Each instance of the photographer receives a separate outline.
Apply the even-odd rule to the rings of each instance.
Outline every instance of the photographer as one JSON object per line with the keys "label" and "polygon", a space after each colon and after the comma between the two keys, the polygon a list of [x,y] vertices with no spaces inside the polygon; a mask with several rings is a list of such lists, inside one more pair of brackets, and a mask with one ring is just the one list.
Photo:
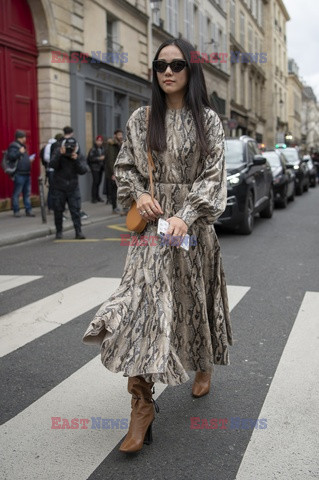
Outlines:
{"label": "photographer", "polygon": [[67,201],[76,234],[75,239],[85,239],[81,229],[81,218],[80,214],[81,202],[80,191],[78,181],[78,174],[83,175],[89,170],[83,155],[79,151],[79,146],[75,138],[69,137],[63,139],[60,147],[54,149],[49,166],[54,169],[53,178],[53,187],[54,209],[56,232],[56,239],[62,239],[63,212]]}

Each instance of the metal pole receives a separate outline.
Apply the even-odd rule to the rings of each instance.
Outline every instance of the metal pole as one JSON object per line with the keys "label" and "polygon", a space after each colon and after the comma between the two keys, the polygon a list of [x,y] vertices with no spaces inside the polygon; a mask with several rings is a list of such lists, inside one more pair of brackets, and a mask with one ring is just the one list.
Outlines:
{"label": "metal pole", "polygon": [[39,190],[40,198],[41,214],[43,223],[47,223],[46,211],[45,202],[44,188],[44,184],[43,180],[41,176],[39,176],[38,179]]}

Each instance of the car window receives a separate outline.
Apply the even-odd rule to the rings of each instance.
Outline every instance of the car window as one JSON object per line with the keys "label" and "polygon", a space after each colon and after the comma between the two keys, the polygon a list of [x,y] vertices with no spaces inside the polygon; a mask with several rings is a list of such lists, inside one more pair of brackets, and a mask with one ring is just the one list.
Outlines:
{"label": "car window", "polygon": [[253,146],[255,153],[256,154],[260,155],[261,153],[258,147],[258,144],[255,142],[251,142]]}
{"label": "car window", "polygon": [[299,163],[299,157],[297,151],[293,149],[292,150],[288,150],[286,149],[285,151],[284,149],[282,153],[286,159],[289,163]]}
{"label": "car window", "polygon": [[247,145],[247,150],[248,162],[251,163],[253,162],[254,156],[256,154],[255,149],[254,143],[250,141]]}
{"label": "car window", "polygon": [[267,159],[271,166],[276,167],[277,167],[281,166],[280,160],[278,156],[275,152],[263,152],[263,156]]}
{"label": "car window", "polygon": [[243,143],[239,140],[226,140],[225,143],[225,153],[226,165],[231,165],[240,164],[244,163],[243,150]]}

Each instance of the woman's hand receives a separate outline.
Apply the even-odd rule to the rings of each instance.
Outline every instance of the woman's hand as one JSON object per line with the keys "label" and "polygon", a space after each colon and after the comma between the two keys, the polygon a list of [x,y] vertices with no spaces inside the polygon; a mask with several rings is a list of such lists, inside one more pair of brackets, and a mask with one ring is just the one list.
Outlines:
{"label": "woman's hand", "polygon": [[188,228],[185,222],[181,219],[173,216],[165,220],[170,224],[167,231],[165,235],[169,235],[171,236],[169,239],[169,244],[173,244],[172,243],[176,245],[176,240],[174,240],[173,236],[178,236],[180,241],[179,245],[182,241],[187,232]]}
{"label": "woman's hand", "polygon": [[158,218],[157,217],[164,214],[163,210],[162,210],[160,205],[156,199],[152,200],[151,195],[147,194],[143,194],[138,198],[137,203],[137,208],[140,213],[145,220],[148,221],[154,221]]}

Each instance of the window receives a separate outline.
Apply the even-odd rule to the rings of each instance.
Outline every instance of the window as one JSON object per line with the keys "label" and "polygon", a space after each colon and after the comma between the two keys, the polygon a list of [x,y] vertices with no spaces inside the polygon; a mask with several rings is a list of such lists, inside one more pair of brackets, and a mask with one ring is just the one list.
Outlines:
{"label": "window", "polygon": [[205,52],[206,50],[205,40],[206,40],[205,34],[206,32],[206,25],[204,13],[201,11],[199,11],[199,51],[201,52]]}
{"label": "window", "polygon": [[193,21],[194,29],[194,45],[197,50],[198,47],[198,40],[199,36],[198,27],[198,9],[196,5],[194,3],[193,8],[193,17],[194,23]]}
{"label": "window", "polygon": [[172,36],[176,37],[178,34],[178,0],[167,0],[166,18],[166,22],[167,30]]}
{"label": "window", "polygon": [[255,146],[253,142],[249,141],[247,145],[247,151],[248,163],[252,163],[253,162],[254,156],[256,153]]}
{"label": "window", "polygon": [[213,23],[212,21],[211,26],[211,39],[213,40],[212,47],[213,52],[217,52],[218,50],[218,39],[217,26],[214,21]]}
{"label": "window", "polygon": [[118,46],[119,46],[118,40],[117,29],[117,21],[115,20],[107,14],[107,52],[112,52],[116,51]]}
{"label": "window", "polygon": [[85,87],[86,113],[86,149],[87,151],[92,147],[94,138],[98,135],[108,136],[112,136],[112,93],[105,89],[90,84],[86,84]]}
{"label": "window", "polygon": [[240,42],[243,47],[245,47],[245,17],[243,13],[244,12],[240,12]]}
{"label": "window", "polygon": [[263,2],[262,0],[258,0],[257,5],[257,20],[259,25],[262,26],[262,16]]}
{"label": "window", "polygon": [[230,31],[233,36],[236,36],[236,30],[235,26],[236,22],[236,11],[235,0],[231,0],[230,5]]}
{"label": "window", "polygon": [[231,83],[231,99],[236,102],[237,102],[236,87],[236,63],[231,63],[231,75],[230,79]]}
{"label": "window", "polygon": [[123,52],[123,47],[120,45],[118,31],[118,23],[117,19],[108,13],[107,14],[107,24],[106,31],[107,35],[106,44],[106,49],[107,53],[113,53],[108,58],[108,63],[115,64],[120,64],[119,58],[119,54]]}
{"label": "window", "polygon": [[[223,33],[222,36],[222,52],[225,53],[227,52],[227,37],[226,33]],[[222,69],[223,70],[226,72],[227,72],[227,63],[221,63]]]}
{"label": "window", "polygon": [[249,53],[253,53],[253,34],[252,27],[249,23],[248,30],[248,51]]}
{"label": "window", "polygon": [[248,96],[247,107],[248,109],[252,110],[253,107],[252,102],[252,78],[250,75],[249,80],[249,85],[250,95]]}
{"label": "window", "polygon": [[184,35],[187,40],[191,43],[193,43],[194,39],[194,31],[193,27],[194,23],[194,9],[193,0],[184,0]]}
{"label": "window", "polygon": [[300,110],[300,103],[299,99],[300,100],[297,94],[295,92],[294,94],[294,112],[295,114],[299,114]]}
{"label": "window", "polygon": [[241,100],[241,105],[245,107],[246,101],[245,90],[246,86],[245,77],[245,71],[243,70],[241,70],[241,80],[240,85],[241,97],[240,102]]}
{"label": "window", "polygon": [[257,0],[252,0],[252,14],[256,19],[257,15]]}

